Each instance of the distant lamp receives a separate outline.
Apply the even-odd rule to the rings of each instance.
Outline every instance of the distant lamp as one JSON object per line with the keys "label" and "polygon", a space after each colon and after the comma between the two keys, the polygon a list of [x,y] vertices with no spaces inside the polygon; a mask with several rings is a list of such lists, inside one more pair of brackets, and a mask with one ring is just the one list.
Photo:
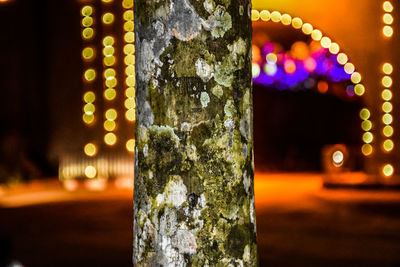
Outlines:
{"label": "distant lamp", "polygon": [[324,171],[328,173],[336,173],[343,172],[349,169],[349,164],[348,160],[349,154],[348,150],[346,146],[342,144],[338,144],[334,145],[331,145],[324,147],[322,155],[322,162]]}

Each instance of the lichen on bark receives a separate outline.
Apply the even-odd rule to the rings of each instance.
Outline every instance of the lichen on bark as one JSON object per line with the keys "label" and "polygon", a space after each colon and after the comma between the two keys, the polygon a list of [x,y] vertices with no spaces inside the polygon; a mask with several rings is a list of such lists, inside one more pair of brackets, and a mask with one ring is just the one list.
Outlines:
{"label": "lichen on bark", "polygon": [[137,80],[136,91],[137,119],[135,131],[136,139],[134,209],[134,250],[133,261],[136,266],[258,266],[253,181],[254,171],[253,156],[252,107],[251,60],[251,22],[249,12],[242,11],[251,9],[251,1],[209,0],[135,0],[135,7],[136,75]]}

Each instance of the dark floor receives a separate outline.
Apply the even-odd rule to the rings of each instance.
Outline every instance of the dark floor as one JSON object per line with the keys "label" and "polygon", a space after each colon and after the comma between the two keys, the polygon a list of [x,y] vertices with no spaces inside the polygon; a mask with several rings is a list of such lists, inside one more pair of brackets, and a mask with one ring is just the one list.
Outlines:
{"label": "dark floor", "polygon": [[[269,186],[271,193],[268,202],[256,201],[259,250],[261,266],[400,266],[400,201],[380,199],[376,195],[367,202],[347,198],[342,196],[340,191],[327,193],[327,196],[319,193],[301,193],[294,191],[282,199],[278,191],[271,192],[277,186]],[[129,194],[125,192],[118,197],[102,199],[98,197],[91,200],[51,203],[9,208],[0,208],[0,239],[3,244],[3,251],[8,238],[12,244],[14,258],[26,266],[131,266],[132,234],[132,200]],[[302,189],[307,191],[306,186]]]}

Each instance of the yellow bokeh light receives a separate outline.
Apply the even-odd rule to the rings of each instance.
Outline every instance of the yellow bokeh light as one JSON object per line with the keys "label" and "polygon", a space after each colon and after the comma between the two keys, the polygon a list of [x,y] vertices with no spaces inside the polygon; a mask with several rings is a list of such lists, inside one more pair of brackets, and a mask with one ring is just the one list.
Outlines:
{"label": "yellow bokeh light", "polygon": [[108,12],[109,13],[105,13],[102,17],[102,20],[104,24],[110,24],[114,22],[114,15],[112,13]]}
{"label": "yellow bokeh light", "polygon": [[270,53],[266,55],[266,61],[270,63],[276,63],[278,59],[276,54],[274,53]]}
{"label": "yellow bokeh light", "polygon": [[384,26],[382,31],[384,35],[384,36],[389,37],[391,37],[393,34],[393,28],[390,26]]}
{"label": "yellow bokeh light", "polygon": [[134,19],[134,14],[132,10],[128,10],[123,13],[123,17],[125,21],[133,21]]}
{"label": "yellow bokeh light", "polygon": [[343,163],[344,159],[344,155],[342,151],[338,150],[336,151],[332,154],[332,158],[333,164],[337,167],[341,166]]}
{"label": "yellow bokeh light", "polygon": [[136,118],[135,109],[130,109],[126,111],[125,116],[128,121],[135,121]]}
{"label": "yellow bokeh light", "polygon": [[92,15],[93,11],[93,8],[90,6],[84,6],[81,10],[81,14],[84,16],[88,16]]}
{"label": "yellow bokeh light", "polygon": [[276,22],[280,22],[282,17],[281,13],[277,11],[273,11],[271,14],[271,21]]}
{"label": "yellow bokeh light", "polygon": [[129,87],[134,87],[135,85],[136,79],[135,81],[135,76],[130,76],[126,78],[126,85]]}
{"label": "yellow bokeh light", "polygon": [[292,24],[293,28],[297,29],[301,29],[303,25],[303,23],[302,19],[301,19],[297,17],[292,19]]}
{"label": "yellow bokeh light", "polygon": [[128,21],[124,23],[124,30],[128,32],[133,32],[134,30],[134,22],[132,21]]}
{"label": "yellow bokeh light", "polygon": [[135,75],[135,67],[132,65],[128,65],[125,70],[126,75],[131,76]]}
{"label": "yellow bokeh light", "polygon": [[337,60],[339,64],[344,65],[348,62],[348,57],[347,55],[343,53],[339,53],[337,57]]}
{"label": "yellow bokeh light", "polygon": [[263,10],[260,12],[260,16],[261,20],[265,21],[269,21],[271,17],[271,13],[267,10]]}
{"label": "yellow bokeh light", "polygon": [[129,88],[127,88],[125,92],[126,97],[134,98],[135,96],[135,88],[131,87]]}
{"label": "yellow bokeh light", "polygon": [[104,129],[107,131],[114,131],[116,127],[116,125],[115,121],[106,120],[103,125]]}
{"label": "yellow bokeh light", "polygon": [[96,76],[96,73],[94,69],[89,69],[85,71],[84,76],[85,80],[90,82],[91,81],[95,80]]}
{"label": "yellow bokeh light", "polygon": [[356,84],[358,85],[355,85],[354,90],[355,94],[359,96],[360,96],[364,95],[365,91],[365,89],[364,85],[360,84]]}
{"label": "yellow bokeh light", "polygon": [[363,145],[361,150],[362,150],[363,155],[368,156],[370,156],[373,152],[373,147],[369,144],[365,144]]}
{"label": "yellow bokeh light", "polygon": [[386,125],[390,125],[393,121],[393,116],[390,114],[384,114],[382,117],[382,122]]}
{"label": "yellow bokeh light", "polygon": [[117,117],[117,111],[114,109],[108,109],[105,113],[105,118],[108,120],[112,121],[116,119]]}
{"label": "yellow bokeh light", "polygon": [[114,1],[112,0],[102,0],[102,2],[107,3],[112,3]]}
{"label": "yellow bokeh light", "polygon": [[125,42],[129,43],[133,43],[134,41],[134,33],[132,32],[127,32],[126,34],[125,32],[124,38]]}
{"label": "yellow bokeh light", "polygon": [[94,18],[90,17],[87,16],[83,18],[82,21],[82,26],[87,27],[89,27],[93,25],[93,19]]}
{"label": "yellow bokeh light", "polygon": [[116,95],[116,90],[112,88],[107,88],[104,92],[104,97],[105,99],[110,101],[115,99]]}
{"label": "yellow bokeh light", "polygon": [[95,118],[93,114],[85,114],[87,113],[83,114],[82,118],[85,124],[92,124],[94,122],[94,118]]}
{"label": "yellow bokeh light", "polygon": [[361,119],[364,120],[368,120],[370,117],[370,111],[368,109],[364,108],[360,111],[360,115],[359,113]]}
{"label": "yellow bokeh light", "polygon": [[389,1],[385,1],[383,4],[383,10],[387,12],[392,12],[393,10],[393,6],[391,2]]}
{"label": "yellow bokeh light", "polygon": [[302,29],[303,33],[307,35],[311,34],[313,30],[313,26],[311,24],[307,23],[305,23],[304,25],[303,23]]}
{"label": "yellow bokeh light", "polygon": [[394,131],[393,127],[389,125],[388,125],[383,128],[383,132],[384,136],[389,137],[391,137],[393,135]]}
{"label": "yellow bokeh light", "polygon": [[125,55],[124,61],[125,65],[134,65],[135,63],[135,56],[131,54],[126,56]]}
{"label": "yellow bokeh light", "polygon": [[103,48],[103,53],[105,56],[109,56],[113,55],[115,51],[114,47],[110,46],[106,46],[108,47]]}
{"label": "yellow bokeh light", "polygon": [[96,155],[97,153],[97,149],[96,145],[92,143],[89,143],[84,146],[84,153],[88,156],[92,157]]}
{"label": "yellow bokeh light", "polygon": [[127,44],[126,46],[125,44],[123,51],[124,49],[124,52],[126,55],[135,53],[135,48],[133,44]]}
{"label": "yellow bokeh light", "polygon": [[111,146],[116,144],[117,140],[117,136],[113,133],[107,133],[104,137],[104,141],[106,144]]}
{"label": "yellow bokeh light", "polygon": [[388,101],[390,101],[391,100],[393,95],[392,94],[391,90],[387,89],[386,89],[384,90],[383,90],[381,95],[383,100]]}
{"label": "yellow bokeh light", "polygon": [[117,83],[117,79],[114,77],[109,77],[111,78],[107,78],[105,82],[106,86],[110,88],[112,88],[116,87]]}
{"label": "yellow bokeh light", "polygon": [[393,70],[393,68],[392,64],[388,63],[384,63],[382,67],[383,74],[384,73],[388,75],[392,74]]}
{"label": "yellow bokeh light", "polygon": [[332,43],[330,47],[329,46],[329,51],[331,54],[335,54],[339,53],[340,49],[340,46],[336,43]]}
{"label": "yellow bokeh light", "polygon": [[129,139],[126,143],[126,147],[127,151],[131,152],[132,154],[135,150],[135,140],[133,139]]}
{"label": "yellow bokeh light", "polygon": [[391,164],[387,164],[385,165],[384,165],[382,169],[382,174],[387,178],[391,178],[389,177],[393,176],[394,172],[394,168]]}
{"label": "yellow bokeh light", "polygon": [[260,18],[260,14],[258,10],[253,9],[251,12],[251,19],[252,21],[256,21]]}
{"label": "yellow bokeh light", "polygon": [[94,57],[94,49],[91,47],[87,47],[82,50],[82,56],[84,60],[88,61],[93,59]]}
{"label": "yellow bokeh light", "polygon": [[362,138],[364,143],[370,144],[373,140],[373,136],[371,132],[366,132],[364,133]]}
{"label": "yellow bokeh light", "polygon": [[357,84],[361,82],[362,78],[360,73],[356,72],[352,73],[351,77],[351,81],[355,84]]}
{"label": "yellow bokeh light", "polygon": [[85,93],[83,97],[83,100],[87,103],[93,103],[95,100],[95,93],[91,91],[89,91]]}
{"label": "yellow bokeh light", "polygon": [[386,113],[390,113],[392,111],[393,107],[393,106],[390,102],[386,102],[382,104],[382,110]]}
{"label": "yellow bokeh light", "polygon": [[103,45],[106,46],[113,46],[115,42],[115,41],[114,37],[110,36],[105,36],[107,37],[104,37],[103,41]]}
{"label": "yellow bokeh light", "polygon": [[321,40],[321,46],[324,48],[328,48],[330,47],[332,42],[330,38],[325,36],[325,38],[324,36]]}
{"label": "yellow bokeh light", "polygon": [[133,7],[133,0],[123,0],[122,3],[123,8],[128,9]]}
{"label": "yellow bokeh light", "polygon": [[87,103],[89,104],[85,104],[83,108],[84,113],[88,115],[93,115],[95,111],[95,106],[91,103]]}
{"label": "yellow bokeh light", "polygon": [[316,41],[320,41],[322,37],[322,32],[320,30],[316,29],[312,31],[311,35],[312,39]]}
{"label": "yellow bokeh light", "polygon": [[344,67],[344,71],[349,74],[351,74],[355,71],[355,67],[351,62],[350,64],[349,62],[345,64]]}
{"label": "yellow bokeh light", "polygon": [[368,120],[366,120],[362,122],[361,126],[364,131],[370,131],[372,128],[372,122]]}
{"label": "yellow bokeh light", "polygon": [[389,25],[393,23],[394,20],[392,15],[387,13],[383,15],[383,21],[385,24],[389,24]]}
{"label": "yellow bokeh light", "polygon": [[288,14],[283,14],[281,17],[281,21],[283,25],[287,25],[286,26],[291,24],[292,20],[292,17]]}
{"label": "yellow bokeh light", "polygon": [[115,65],[116,61],[116,60],[115,56],[107,56],[105,57],[104,57],[103,61],[105,66],[110,67]]}
{"label": "yellow bokeh light", "polygon": [[97,173],[97,172],[96,168],[90,165],[86,167],[84,172],[86,177],[91,179],[96,177]]}
{"label": "yellow bokeh light", "polygon": [[387,88],[391,87],[393,83],[393,81],[391,77],[389,76],[384,76],[382,79],[382,85]]}
{"label": "yellow bokeh light", "polygon": [[116,76],[116,72],[115,69],[111,68],[109,68],[105,70],[103,76],[104,74],[104,78],[109,79],[107,78],[114,77]]}
{"label": "yellow bokeh light", "polygon": [[129,98],[125,100],[124,104],[127,110],[128,109],[132,109],[136,107],[135,100],[134,98]]}
{"label": "yellow bokeh light", "polygon": [[389,152],[393,150],[394,148],[394,142],[390,139],[388,139],[383,142],[383,146],[382,146],[384,151]]}
{"label": "yellow bokeh light", "polygon": [[82,35],[84,39],[89,39],[93,38],[94,34],[94,30],[91,28],[85,28],[84,30],[83,28]]}

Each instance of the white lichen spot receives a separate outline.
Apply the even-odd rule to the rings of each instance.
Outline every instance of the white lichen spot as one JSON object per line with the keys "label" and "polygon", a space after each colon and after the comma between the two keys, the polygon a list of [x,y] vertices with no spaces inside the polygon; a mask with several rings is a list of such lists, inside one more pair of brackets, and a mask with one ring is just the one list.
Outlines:
{"label": "white lichen spot", "polygon": [[183,182],[182,178],[178,175],[174,175],[173,177],[172,175],[164,190],[165,197],[165,201],[166,203],[175,207],[180,207],[186,200],[187,189]]}
{"label": "white lichen spot", "polygon": [[204,194],[201,194],[200,198],[199,199],[199,204],[201,208],[204,208],[206,205],[206,199]]}
{"label": "white lichen spot", "polygon": [[235,105],[234,107],[234,102],[231,100],[227,100],[227,101],[224,107],[224,111],[225,115],[229,117],[233,117],[233,116],[236,112]]}
{"label": "white lichen spot", "polygon": [[196,146],[192,145],[188,145],[186,148],[186,154],[189,159],[193,161],[197,161],[198,159],[197,154],[197,150]]}
{"label": "white lichen spot", "polygon": [[196,240],[194,234],[188,230],[184,229],[179,229],[174,237],[173,236],[172,243],[173,247],[177,248],[180,254],[189,254],[191,255],[196,253],[197,247]]}
{"label": "white lichen spot", "polygon": [[201,78],[203,82],[208,82],[213,76],[213,66],[208,64],[207,63],[204,59],[200,58],[196,61],[195,65],[196,69],[196,74]]}
{"label": "white lichen spot", "polygon": [[240,121],[240,131],[242,136],[245,137],[248,142],[251,138],[251,130],[250,126],[251,118],[251,110],[249,107],[246,111],[246,113],[242,118]]}
{"label": "white lichen spot", "polygon": [[146,143],[143,148],[143,153],[144,157],[147,157],[148,155],[148,146]]}
{"label": "white lichen spot", "polygon": [[214,1],[212,0],[205,0],[203,4],[205,10],[210,14],[214,11],[215,5]]}
{"label": "white lichen spot", "polygon": [[228,119],[224,122],[224,127],[228,129],[229,130],[231,130],[235,128],[235,124],[233,120],[230,118]]}
{"label": "white lichen spot", "polygon": [[152,42],[146,41],[148,40],[143,39],[139,44],[140,50],[140,55],[138,55],[137,60],[138,70],[139,68],[138,75],[140,80],[147,82],[150,80],[151,75],[153,67],[152,60],[154,56],[152,49]]}
{"label": "white lichen spot", "polygon": [[247,194],[251,193],[250,192],[250,188],[251,184],[250,178],[247,174],[247,170],[245,170],[243,174],[243,182],[244,188]]}
{"label": "white lichen spot", "polygon": [[157,207],[161,206],[164,202],[165,199],[164,194],[158,194],[156,198],[156,205]]}
{"label": "white lichen spot", "polygon": [[191,129],[191,124],[187,122],[183,122],[181,125],[181,131],[186,132],[190,131]]}
{"label": "white lichen spot", "polygon": [[213,15],[212,15],[208,18],[207,23],[208,24],[210,29],[211,29],[211,33],[214,38],[218,38],[223,37],[228,30],[232,28],[232,22],[230,14],[227,12],[224,6],[218,5],[215,9]]}
{"label": "white lichen spot", "polygon": [[256,223],[255,205],[254,196],[254,194],[250,203],[250,217],[251,223],[255,224],[254,225],[254,229],[256,230],[255,221]]}
{"label": "white lichen spot", "polygon": [[165,27],[163,23],[159,20],[157,20],[154,24],[153,22],[153,26],[156,32],[156,35],[159,37],[163,35],[165,31]]}
{"label": "white lichen spot", "polygon": [[201,27],[203,20],[198,14],[195,9],[188,0],[178,0],[174,5],[169,15],[170,21],[168,22],[172,25],[172,32],[173,36],[182,41],[188,41],[193,39],[197,37],[201,31]]}
{"label": "white lichen spot", "polygon": [[207,107],[209,102],[210,102],[210,98],[207,92],[202,92],[200,96],[200,101],[203,108],[206,108]]}
{"label": "white lichen spot", "polygon": [[247,49],[247,45],[245,41],[240,37],[239,39],[232,44],[230,45],[228,45],[228,49],[232,54],[234,60],[236,61],[238,58],[238,56],[242,56],[246,54]]}
{"label": "white lichen spot", "polygon": [[250,252],[250,245],[247,244],[244,249],[243,256],[243,261],[246,262],[250,262],[251,258],[249,257],[251,257]]}
{"label": "white lichen spot", "polygon": [[242,17],[244,13],[244,9],[243,5],[240,5],[239,8],[239,13]]}
{"label": "white lichen spot", "polygon": [[212,92],[216,97],[221,98],[223,95],[223,90],[222,86],[218,85],[216,85],[216,86],[212,88]]}

